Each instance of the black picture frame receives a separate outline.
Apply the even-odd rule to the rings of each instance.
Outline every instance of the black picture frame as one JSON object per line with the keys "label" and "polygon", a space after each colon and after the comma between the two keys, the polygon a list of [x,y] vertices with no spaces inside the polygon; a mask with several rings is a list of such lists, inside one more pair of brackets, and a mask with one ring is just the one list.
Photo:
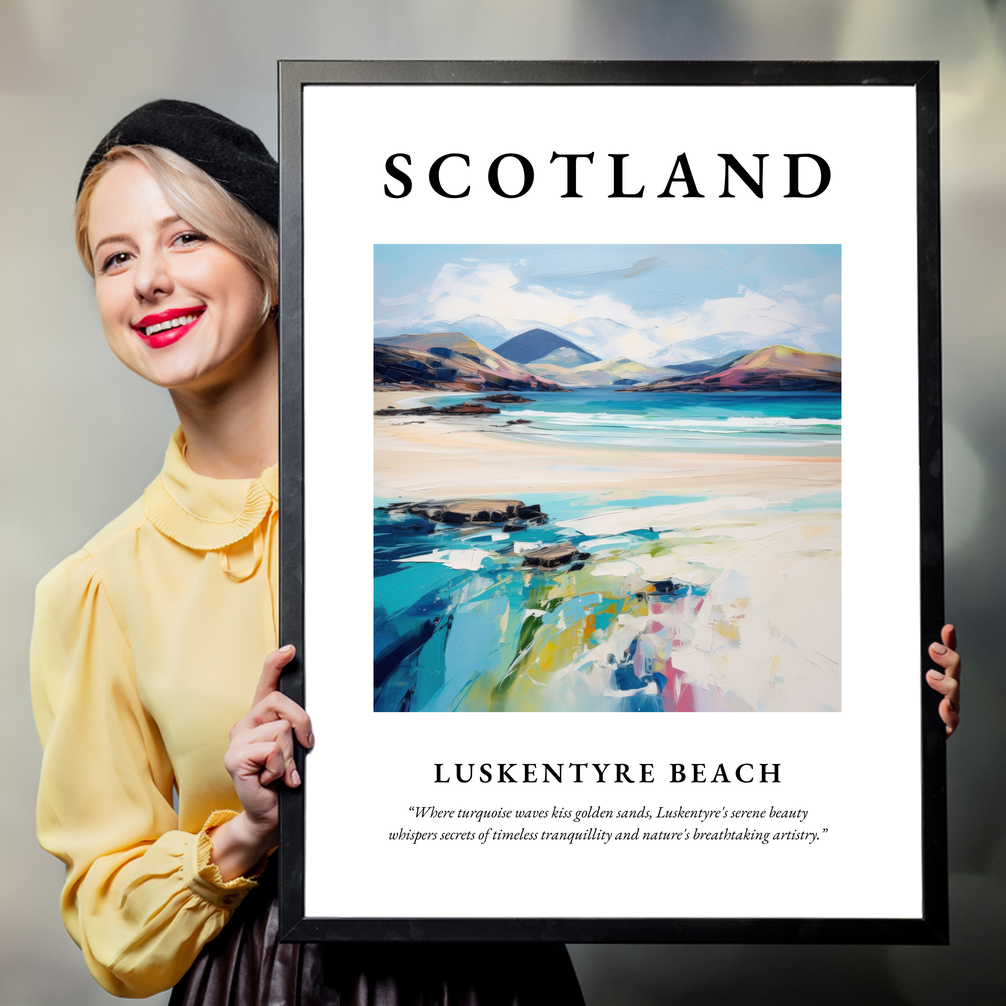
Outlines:
{"label": "black picture frame", "polygon": [[304,784],[299,790],[282,790],[279,865],[281,933],[285,941],[527,941],[673,943],[939,944],[949,942],[944,728],[937,715],[939,696],[925,685],[928,642],[939,638],[944,609],[943,572],[940,339],[939,74],[936,62],[530,62],[280,61],[279,100],[281,185],[280,236],[281,430],[280,434],[281,556],[280,641],[297,645],[298,655],[283,675],[282,690],[310,710],[309,653],[304,648],[304,545],[303,250],[302,185],[302,97],[304,86],[419,84],[449,87],[460,84],[504,87],[517,84],[594,86],[613,85],[790,87],[798,85],[914,88],[916,109],[920,499],[921,638],[917,641],[921,706],[922,819],[919,828],[923,865],[921,918],[904,919],[796,918],[321,918],[305,916],[305,807],[311,792],[310,759],[299,749],[296,757]]}

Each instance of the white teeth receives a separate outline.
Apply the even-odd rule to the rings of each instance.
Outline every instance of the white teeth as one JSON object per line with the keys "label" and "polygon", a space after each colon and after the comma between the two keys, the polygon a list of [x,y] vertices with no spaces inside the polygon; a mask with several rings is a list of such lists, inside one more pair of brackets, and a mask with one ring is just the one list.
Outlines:
{"label": "white teeth", "polygon": [[145,337],[149,337],[162,331],[182,326],[190,323],[196,320],[199,314],[191,314],[172,319],[143,329]]}

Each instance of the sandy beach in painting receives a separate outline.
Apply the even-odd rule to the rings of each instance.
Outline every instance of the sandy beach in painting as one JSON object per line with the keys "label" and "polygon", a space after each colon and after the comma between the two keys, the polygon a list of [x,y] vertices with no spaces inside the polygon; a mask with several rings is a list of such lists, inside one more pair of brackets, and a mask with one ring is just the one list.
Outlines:
{"label": "sandy beach in painting", "polygon": [[[469,622],[471,653],[486,645],[483,621],[503,625],[495,651],[506,658],[491,670],[493,650],[481,663],[446,653],[425,684],[420,667],[414,697],[426,708],[483,709],[819,710],[840,709],[840,507],[840,460],[829,457],[663,451],[652,447],[615,449],[551,439],[528,427],[512,428],[504,415],[417,418],[374,416],[376,505],[466,496],[516,498],[550,512],[551,537],[533,527],[519,534],[447,530],[419,558],[427,564],[473,570],[469,597],[454,609],[456,638],[463,617]],[[556,540],[561,535],[588,556],[577,569],[533,570],[521,566],[521,551]],[[523,611],[500,591],[487,573],[502,565],[527,587]],[[416,393],[376,392],[374,410],[416,406]],[[447,673],[465,676],[451,687]]]}
{"label": "sandy beach in painting", "polygon": [[[374,415],[375,494],[398,498],[425,498],[431,493],[481,496],[550,490],[592,490],[629,499],[634,491],[726,496],[740,491],[749,496],[753,483],[758,486],[756,495],[768,502],[779,502],[839,488],[841,464],[837,459],[667,452],[656,450],[612,450],[584,444],[542,440],[508,429],[502,417],[455,417],[418,420]],[[374,410],[408,407],[421,399],[415,392],[374,392]]]}

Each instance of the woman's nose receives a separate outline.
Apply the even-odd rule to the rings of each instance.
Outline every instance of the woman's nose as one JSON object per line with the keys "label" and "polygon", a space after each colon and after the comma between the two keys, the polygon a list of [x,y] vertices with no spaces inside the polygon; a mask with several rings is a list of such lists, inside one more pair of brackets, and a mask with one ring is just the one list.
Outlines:
{"label": "woman's nose", "polygon": [[168,263],[165,256],[158,249],[139,256],[134,272],[134,288],[137,299],[141,301],[155,301],[173,292],[173,284]]}

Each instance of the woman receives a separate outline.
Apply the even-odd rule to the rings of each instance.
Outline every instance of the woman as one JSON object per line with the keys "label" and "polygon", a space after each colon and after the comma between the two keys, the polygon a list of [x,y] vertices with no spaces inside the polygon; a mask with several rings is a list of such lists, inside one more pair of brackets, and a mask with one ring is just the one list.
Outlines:
{"label": "woman", "polygon": [[278,386],[277,271],[278,172],[276,164],[254,133],[198,105],[160,100],[137,110],[114,127],[87,162],[77,197],[77,250],[92,275],[105,338],[126,367],[170,392],[181,423],[169,445],[163,470],[137,502],[46,577],[39,586],[32,646],[32,697],[44,752],[38,809],[39,842],[67,865],[62,901],[63,918],[98,983],[117,996],[148,996],[175,985],[171,1003],[337,1003],[378,999],[383,1003],[582,1003],[574,972],[562,945],[279,945],[270,852],[277,843],[277,785],[300,785],[293,759],[294,737],[307,748],[314,744],[308,714],[276,689],[280,672],[294,655],[291,646],[276,650]]}

